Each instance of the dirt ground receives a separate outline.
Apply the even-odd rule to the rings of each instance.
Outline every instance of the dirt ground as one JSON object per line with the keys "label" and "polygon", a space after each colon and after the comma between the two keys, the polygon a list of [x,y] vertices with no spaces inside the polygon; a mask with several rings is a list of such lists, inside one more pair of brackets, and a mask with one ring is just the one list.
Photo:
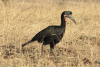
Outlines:
{"label": "dirt ground", "polygon": [[[0,67],[100,67],[100,1],[98,0],[73,0],[28,0],[21,0],[23,1],[17,0],[1,0],[0,3]],[[41,54],[41,49],[42,43],[34,42],[27,45],[23,48],[24,50],[24,54],[22,51],[21,45],[26,42],[32,39],[35,35],[37,33],[43,29],[50,25],[60,25],[61,23],[61,13],[64,11],[71,11],[73,12],[73,16],[76,21],[77,25],[75,25],[69,18],[68,21],[66,24],[66,28],[65,33],[62,40],[57,44],[56,45],[54,51],[56,54],[57,58],[56,60],[52,54],[50,54],[50,49],[49,45],[44,46],[44,53],[42,57]]]}

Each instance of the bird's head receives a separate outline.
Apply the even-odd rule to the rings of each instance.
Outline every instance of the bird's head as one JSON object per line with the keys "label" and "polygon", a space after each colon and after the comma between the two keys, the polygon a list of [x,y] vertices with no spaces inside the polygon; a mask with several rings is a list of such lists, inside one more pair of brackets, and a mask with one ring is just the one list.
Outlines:
{"label": "bird's head", "polygon": [[72,12],[70,11],[64,11],[61,16],[65,18],[64,19],[67,23],[67,17],[70,19],[76,24],[76,22],[72,15]]}

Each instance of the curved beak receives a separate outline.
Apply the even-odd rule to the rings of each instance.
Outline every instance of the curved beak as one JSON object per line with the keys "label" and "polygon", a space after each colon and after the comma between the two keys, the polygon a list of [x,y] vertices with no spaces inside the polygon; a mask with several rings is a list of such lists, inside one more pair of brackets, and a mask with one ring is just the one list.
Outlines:
{"label": "curved beak", "polygon": [[66,15],[66,17],[68,17],[70,19],[76,24],[76,22],[72,15]]}

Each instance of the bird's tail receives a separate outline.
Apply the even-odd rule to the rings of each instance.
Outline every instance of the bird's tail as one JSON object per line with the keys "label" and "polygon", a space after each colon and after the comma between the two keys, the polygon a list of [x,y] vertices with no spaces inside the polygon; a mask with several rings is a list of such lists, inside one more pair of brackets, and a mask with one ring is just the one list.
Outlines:
{"label": "bird's tail", "polygon": [[35,41],[37,40],[33,37],[31,40],[23,44],[22,43],[22,47],[23,47],[28,44],[34,41]]}
{"label": "bird's tail", "polygon": [[22,47],[23,47],[28,44],[32,42],[33,41],[29,41],[27,42],[23,44],[22,43]]}

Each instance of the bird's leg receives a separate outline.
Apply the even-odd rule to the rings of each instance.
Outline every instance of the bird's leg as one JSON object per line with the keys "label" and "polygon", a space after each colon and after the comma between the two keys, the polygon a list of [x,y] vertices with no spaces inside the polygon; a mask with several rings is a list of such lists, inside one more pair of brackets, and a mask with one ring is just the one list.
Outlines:
{"label": "bird's leg", "polygon": [[43,43],[42,45],[41,52],[41,57],[43,54]]}
{"label": "bird's leg", "polygon": [[56,60],[56,56],[54,52],[54,44],[55,46],[54,42],[50,44],[50,53],[54,53],[53,54]]}
{"label": "bird's leg", "polygon": [[51,50],[56,60],[56,56],[52,48],[49,50]]}

